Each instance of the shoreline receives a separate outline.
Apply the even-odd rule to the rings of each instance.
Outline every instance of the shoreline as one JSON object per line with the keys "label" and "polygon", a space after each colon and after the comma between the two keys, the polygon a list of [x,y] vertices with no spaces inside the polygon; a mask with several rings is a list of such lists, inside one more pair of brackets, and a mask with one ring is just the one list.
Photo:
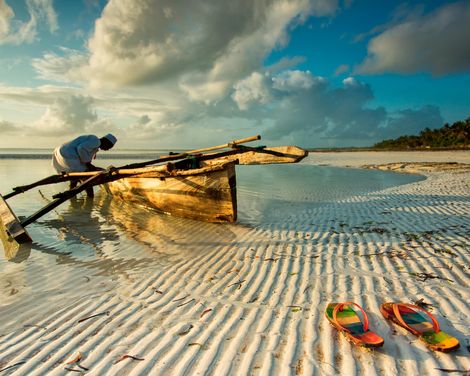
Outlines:
{"label": "shoreline", "polygon": [[362,168],[369,169],[373,169],[385,171],[390,171],[402,173],[422,174],[440,172],[451,172],[455,173],[462,172],[470,172],[470,164],[453,162],[442,163],[440,162],[404,162],[402,163],[391,163],[375,165],[376,164],[362,166]]}
{"label": "shoreline", "polygon": [[316,153],[323,153],[321,152],[330,153],[353,152],[386,152],[391,153],[395,152],[414,153],[429,152],[433,153],[438,152],[470,152],[470,147],[442,148],[414,148],[392,149],[377,149],[370,147],[356,147],[344,148],[306,148],[309,152]]}
{"label": "shoreline", "polygon": [[[404,152],[394,151],[390,152],[386,151],[345,151],[340,153],[332,152],[309,152],[309,158],[313,161],[309,163],[319,165],[373,169],[378,169],[386,171],[413,173],[415,172],[420,173],[455,171],[461,172],[470,171],[470,151],[460,151],[456,152],[440,151],[428,152],[428,154],[421,154],[414,151],[408,151]],[[363,163],[363,161],[368,161],[368,163]]]}

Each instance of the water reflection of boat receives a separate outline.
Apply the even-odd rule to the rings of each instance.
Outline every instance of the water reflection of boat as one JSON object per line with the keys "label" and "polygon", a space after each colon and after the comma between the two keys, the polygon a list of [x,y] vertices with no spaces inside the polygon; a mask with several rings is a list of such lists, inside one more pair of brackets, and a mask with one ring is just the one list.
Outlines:
{"label": "water reflection of boat", "polygon": [[97,205],[103,209],[103,216],[109,217],[108,224],[120,228],[125,234],[126,238],[136,241],[140,247],[155,255],[168,256],[179,256],[190,259],[194,255],[198,255],[202,252],[232,243],[244,231],[243,227],[230,224],[223,225],[211,223],[202,223],[195,220],[163,214],[145,205],[137,205],[131,202],[122,202],[113,199],[108,195],[101,195]]}
{"label": "water reflection of boat", "polygon": [[[15,241],[16,246],[20,248],[22,259],[19,259],[20,253],[13,259],[8,258],[12,251],[5,248],[5,257],[8,261],[20,262],[25,260],[32,255],[36,257],[35,265],[45,266],[44,272],[45,284],[48,279],[47,274],[52,270],[64,272],[73,279],[77,275],[88,280],[100,277],[112,277],[112,279],[131,280],[133,275],[143,273],[147,270],[157,270],[167,261],[129,240],[127,235],[122,233],[122,229],[109,219],[115,211],[109,207],[110,201],[102,201],[99,194],[96,201],[81,198],[69,200],[70,205],[56,215],[40,221],[40,225],[33,230],[36,234],[34,243],[19,246]],[[95,205],[98,200],[99,206]]]}
{"label": "water reflection of boat", "polygon": [[5,258],[9,261],[19,263],[25,260],[30,256],[31,250],[31,243],[27,243],[23,244],[19,243],[9,236],[2,221],[0,221],[0,241],[2,244],[4,250]]}

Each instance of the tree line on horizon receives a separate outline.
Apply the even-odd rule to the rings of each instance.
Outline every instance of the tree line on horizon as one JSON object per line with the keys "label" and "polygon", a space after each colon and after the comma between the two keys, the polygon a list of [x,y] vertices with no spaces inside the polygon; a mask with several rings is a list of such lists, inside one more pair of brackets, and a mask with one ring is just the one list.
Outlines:
{"label": "tree line on horizon", "polygon": [[434,129],[425,128],[417,135],[407,135],[401,136],[395,139],[388,139],[374,144],[373,148],[378,149],[447,149],[466,149],[470,148],[470,117],[463,121],[458,121],[450,125],[447,122],[442,128]]}

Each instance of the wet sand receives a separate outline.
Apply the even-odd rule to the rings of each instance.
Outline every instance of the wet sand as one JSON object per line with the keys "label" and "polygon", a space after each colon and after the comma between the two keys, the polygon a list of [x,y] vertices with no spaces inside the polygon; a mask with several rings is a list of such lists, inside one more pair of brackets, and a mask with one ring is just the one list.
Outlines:
{"label": "wet sand", "polygon": [[[98,197],[91,209],[92,216],[81,214],[86,203],[82,200],[31,229],[33,237],[43,239],[60,227],[63,238],[53,243],[35,243],[23,262],[7,262],[1,276],[0,331],[0,369],[4,375],[61,375],[80,371],[95,375],[204,375],[442,375],[440,369],[470,371],[469,323],[470,207],[470,169],[460,165],[455,169],[444,168],[450,162],[470,164],[470,152],[434,153],[359,153],[313,153],[302,163],[359,168],[374,165],[406,172],[418,172],[426,176],[425,180],[314,205],[296,205],[296,211],[284,211],[257,224],[212,225],[163,216],[147,215],[148,211]],[[461,340],[461,349],[449,354],[437,353],[426,348],[415,336],[384,320],[379,311],[380,303],[388,301],[415,302],[421,300],[428,304],[444,330]],[[324,319],[324,310],[329,301],[356,301],[369,313],[370,327],[385,339],[384,347],[374,352],[352,346]],[[58,263],[51,274],[49,259],[52,254]],[[103,235],[115,225],[122,234]],[[424,162],[442,163],[431,168]],[[45,284],[54,294],[41,290]]]}

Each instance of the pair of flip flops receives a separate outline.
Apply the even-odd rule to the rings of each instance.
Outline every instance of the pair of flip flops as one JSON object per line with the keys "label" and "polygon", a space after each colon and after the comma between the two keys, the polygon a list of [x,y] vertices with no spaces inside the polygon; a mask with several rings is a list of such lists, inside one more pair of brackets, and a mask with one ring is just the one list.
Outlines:
{"label": "pair of flip flops", "polygon": [[[433,315],[419,306],[403,303],[395,303],[389,302],[381,305],[380,310],[383,316],[387,319],[401,326],[409,331],[413,334],[418,336],[421,341],[432,350],[446,352],[454,350],[459,347],[459,340],[440,330],[439,324]],[[366,312],[357,304],[353,302],[345,302],[343,303],[329,303],[326,309],[325,315],[332,325],[345,335],[354,344],[369,348],[374,348],[381,347],[384,342],[383,338],[369,330],[369,321]],[[357,308],[362,314],[362,320],[358,313],[354,308]]]}

